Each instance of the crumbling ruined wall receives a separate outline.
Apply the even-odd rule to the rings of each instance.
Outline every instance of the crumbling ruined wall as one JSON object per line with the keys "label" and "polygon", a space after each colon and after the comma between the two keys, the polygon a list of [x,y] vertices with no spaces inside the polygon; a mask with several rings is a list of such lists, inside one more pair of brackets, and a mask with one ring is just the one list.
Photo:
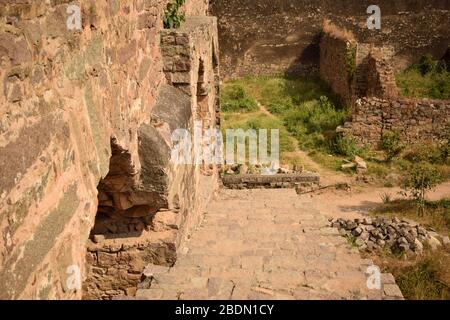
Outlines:
{"label": "crumbling ruined wall", "polygon": [[330,86],[332,90],[338,94],[346,104],[351,104],[354,91],[354,77],[356,61],[356,53],[357,45],[355,40],[347,37],[331,34],[333,33],[324,33],[321,39],[320,46],[320,75]]}
{"label": "crumbling ruined wall", "polygon": [[[152,114],[164,88],[168,90],[160,44],[160,33],[166,0],[137,1],[101,0],[60,1],[2,0],[0,4],[0,77],[2,85],[0,92],[0,164],[2,171],[0,188],[0,299],[30,298],[37,299],[80,298],[82,293],[78,286],[73,287],[68,280],[80,274],[83,281],[88,275],[85,266],[87,245],[89,249],[88,265],[103,263],[100,252],[105,252],[105,242],[86,244],[98,212],[98,186],[100,181],[112,182],[107,176],[111,168],[110,158],[115,149],[124,154],[130,169],[126,179],[134,197],[139,191],[146,195],[155,194],[155,200],[144,199],[150,219],[149,236],[143,240],[157,246],[147,254],[155,261],[161,258],[154,254],[163,247],[171,249],[171,242],[163,242],[155,230],[181,238],[185,236],[170,227],[169,216],[161,213],[184,209],[183,224],[192,209],[201,210],[195,191],[183,205],[176,203],[174,180],[181,179],[184,193],[178,196],[183,200],[187,190],[197,190],[197,185],[190,182],[200,179],[200,168],[172,168],[167,157],[163,162],[149,156],[155,147],[167,141],[166,131],[155,125]],[[68,3],[81,6],[82,30],[67,30]],[[203,0],[189,0],[186,5],[186,13],[204,15],[208,4]],[[159,167],[162,180],[145,181],[145,173],[152,167]],[[120,209],[126,209],[128,197],[122,195],[113,199],[115,207],[120,202]],[[134,215],[139,213],[136,206],[143,199],[135,196],[130,208]],[[129,248],[140,248],[140,242],[131,237]],[[102,191],[114,191],[117,184],[112,183]],[[188,107],[197,110],[191,99],[186,97]],[[106,197],[101,200],[105,206],[111,200]],[[166,262],[173,258],[170,251]],[[167,156],[167,148],[160,152]],[[208,186],[209,195],[214,188]],[[166,183],[157,187],[163,179]],[[116,269],[106,271],[114,274]]]}
{"label": "crumbling ruined wall", "polygon": [[446,126],[450,124],[450,101],[421,99],[422,100],[401,98],[385,99],[374,97],[365,97],[358,100],[355,105],[350,121],[337,131],[356,138],[359,142],[377,148],[383,134],[386,130],[399,132],[402,137],[402,141],[409,144],[413,144],[419,141],[431,143],[438,141],[446,131]]}
{"label": "crumbling ruined wall", "polygon": [[404,141],[408,143],[414,143],[418,141],[438,141],[450,120],[450,105],[448,101],[421,99],[408,99],[400,97],[396,83],[393,64],[394,50],[393,46],[377,46],[369,43],[358,43],[349,37],[343,37],[347,32],[334,25],[330,28],[325,25],[325,30],[320,43],[320,73],[323,79],[328,82],[333,90],[342,97],[351,111],[351,117],[343,127],[339,127],[337,131],[355,139],[360,143],[377,148],[384,132],[388,130],[400,132]]}
{"label": "crumbling ruined wall", "polygon": [[392,98],[397,96],[398,92],[393,65],[394,50],[392,46],[376,46],[372,44],[362,43],[356,42],[353,35],[346,30],[342,29],[331,23],[325,23],[323,32],[320,42],[320,77],[330,85],[331,89],[341,97],[347,106],[352,106],[358,97],[372,96],[383,98]]}
{"label": "crumbling ruined wall", "polygon": [[[424,53],[431,53],[437,58],[441,58],[446,52],[450,39],[450,2],[446,0],[420,0],[416,1],[404,0],[397,1],[381,0],[374,3],[370,1],[324,0],[319,1],[301,0],[211,0],[211,13],[219,18],[219,29],[221,52],[221,68],[223,77],[230,78],[251,75],[291,72],[307,73],[311,70],[317,70],[319,63],[319,42],[323,19],[330,19],[340,27],[344,27],[354,33],[358,42],[394,46],[396,54],[394,61],[395,69],[404,67],[420,58]],[[382,17],[381,30],[369,30],[366,26],[368,6],[374,4],[380,6]]]}

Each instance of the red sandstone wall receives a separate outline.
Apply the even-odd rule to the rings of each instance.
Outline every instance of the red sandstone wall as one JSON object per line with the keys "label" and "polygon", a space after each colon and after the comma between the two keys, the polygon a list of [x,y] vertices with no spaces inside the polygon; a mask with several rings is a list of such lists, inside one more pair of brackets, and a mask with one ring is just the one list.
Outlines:
{"label": "red sandstone wall", "polygon": [[[162,15],[167,0],[146,1],[92,0],[69,1],[65,0],[40,1],[24,0],[0,0],[0,80],[2,84],[0,92],[0,166],[1,170],[0,195],[0,298],[7,299],[27,298],[40,299],[65,298],[81,298],[81,291],[67,288],[68,266],[78,266],[84,279],[85,244],[93,224],[97,208],[97,183],[107,174],[111,152],[110,140],[113,136],[122,148],[129,151],[134,165],[139,170],[137,130],[141,124],[147,123],[160,86],[165,82],[159,45],[159,32],[162,27]],[[69,31],[66,24],[68,3],[78,3],[82,9],[82,31]],[[203,14],[206,8],[205,1],[192,0],[187,3],[188,11]]]}

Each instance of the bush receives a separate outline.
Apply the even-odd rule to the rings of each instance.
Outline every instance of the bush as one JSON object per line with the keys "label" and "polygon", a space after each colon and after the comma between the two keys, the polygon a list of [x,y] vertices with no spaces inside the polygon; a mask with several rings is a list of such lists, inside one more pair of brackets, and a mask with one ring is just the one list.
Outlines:
{"label": "bush", "polygon": [[399,132],[385,131],[382,136],[380,144],[380,148],[384,151],[386,158],[386,162],[390,162],[402,152],[405,146],[402,144],[400,134]]}
{"label": "bush", "polygon": [[285,119],[286,125],[291,132],[299,123],[304,126],[306,133],[310,134],[318,132],[322,133],[331,130],[335,130],[335,128],[344,123],[346,116],[345,111],[336,109],[334,105],[325,96],[321,96],[319,100],[315,100],[304,103],[298,107],[287,112]]}
{"label": "bush", "polygon": [[437,67],[437,60],[436,62],[431,54],[427,54],[427,55],[422,56],[419,62],[418,67],[422,75],[425,75],[433,72],[436,71]]}
{"label": "bush", "polygon": [[440,157],[443,163],[447,163],[449,161],[450,157],[450,124],[448,124],[446,128],[446,131],[444,135],[443,139],[440,143],[438,149],[439,149]]}
{"label": "bush", "polygon": [[441,151],[436,145],[424,144],[418,144],[407,150],[402,158],[411,162],[420,162],[424,161],[435,164],[442,162],[441,159],[442,158]]}
{"label": "bush", "polygon": [[410,195],[422,205],[424,204],[426,192],[432,189],[441,182],[442,178],[440,173],[438,169],[432,165],[426,162],[420,162],[412,165],[408,168],[406,176],[404,178],[403,185],[403,189],[410,193]]}
{"label": "bush", "polygon": [[396,75],[397,83],[402,95],[419,98],[446,99],[450,99],[450,73],[447,69],[446,63],[443,61],[439,62],[435,61],[431,55],[427,55],[422,57],[419,63]]}
{"label": "bush", "polygon": [[337,133],[329,142],[329,149],[331,153],[348,157],[353,157],[357,155],[361,155],[364,153],[363,149],[359,147],[355,139],[345,137]]}
{"label": "bush", "polygon": [[256,101],[251,97],[250,97],[242,86],[235,84],[224,87],[221,94],[222,106],[222,110],[225,112],[250,112],[258,110],[258,105]]}

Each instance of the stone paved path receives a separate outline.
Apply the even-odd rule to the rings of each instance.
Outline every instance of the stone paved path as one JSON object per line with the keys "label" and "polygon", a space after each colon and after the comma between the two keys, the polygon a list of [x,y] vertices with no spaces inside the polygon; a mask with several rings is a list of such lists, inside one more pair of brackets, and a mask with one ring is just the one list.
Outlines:
{"label": "stone paved path", "polygon": [[210,204],[203,222],[182,251],[175,266],[171,268],[148,266],[146,273],[149,279],[141,285],[135,297],[139,299],[315,299],[377,299],[386,298],[386,294],[393,296],[399,295],[398,288],[390,275],[383,275],[384,288],[380,290],[368,290],[366,271],[371,262],[361,259],[356,249],[351,249],[346,240],[339,235],[336,229],[328,227],[328,221],[321,213],[315,210],[310,199],[299,197],[294,190],[283,189],[279,190],[222,190],[219,199]]}

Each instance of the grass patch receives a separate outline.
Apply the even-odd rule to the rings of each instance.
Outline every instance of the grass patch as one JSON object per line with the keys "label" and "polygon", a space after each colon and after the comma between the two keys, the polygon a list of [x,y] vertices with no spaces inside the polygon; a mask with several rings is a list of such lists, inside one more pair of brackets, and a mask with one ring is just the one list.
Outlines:
{"label": "grass patch", "polygon": [[434,60],[431,56],[428,55],[423,57],[420,62],[401,72],[396,75],[397,84],[403,96],[419,98],[446,99],[450,99],[450,72],[444,68],[440,66],[438,62]]}
{"label": "grass patch", "polygon": [[[306,149],[322,148],[328,150],[327,139],[333,135],[336,127],[344,123],[347,117],[347,111],[342,105],[337,95],[333,94],[327,84],[316,75],[310,77],[292,78],[277,76],[248,77],[232,81],[228,83],[224,86],[224,97],[229,97],[229,88],[240,88],[253,99],[258,101],[272,113],[278,117],[293,136],[298,139],[300,146]],[[235,110],[232,108],[227,107],[223,109],[226,112]]]}
{"label": "grass patch", "polygon": [[[382,268],[384,272],[389,272],[393,274],[405,298],[411,300],[446,300],[450,299],[450,252],[448,249],[443,248],[436,251],[426,250],[424,254],[420,256],[406,257],[399,258],[397,256],[385,253],[380,256],[371,256],[374,260],[376,264]],[[370,213],[377,216],[382,215],[392,217],[409,218],[419,223],[424,226],[432,228],[442,234],[450,235],[450,199],[443,199],[439,201],[425,201],[425,212],[420,211],[415,201],[411,200],[397,200],[386,202]]]}
{"label": "grass patch", "polygon": [[237,83],[233,84],[225,85],[222,89],[221,93],[222,111],[225,112],[239,112],[244,113],[257,111],[259,107],[255,99],[248,94],[243,86]]}
{"label": "grass patch", "polygon": [[[344,123],[347,118],[347,111],[342,105],[337,95],[333,94],[327,84],[320,80],[319,76],[315,75],[310,77],[294,78],[279,76],[270,76],[248,77],[231,81],[223,85],[222,92],[222,108],[224,112],[224,124],[223,129],[232,128],[240,128],[245,130],[249,128],[280,129],[281,158],[289,163],[298,164],[292,157],[285,156],[285,152],[294,151],[293,138],[297,139],[301,148],[309,151],[314,150],[329,154],[336,153],[329,142],[334,137],[336,127]],[[267,115],[263,110],[257,111],[259,107],[257,101],[274,116]]]}
{"label": "grass patch", "polygon": [[[258,112],[239,114],[225,114],[224,121],[222,128],[222,132],[224,136],[224,142],[225,140],[226,129],[242,129],[246,132],[249,128],[258,131],[261,129],[268,129],[268,149],[269,155],[271,150],[271,135],[270,130],[275,129],[279,129],[280,154],[294,151],[294,144],[287,130],[280,119],[263,113],[260,111]],[[248,138],[246,144],[247,156],[248,154]]]}
{"label": "grass patch", "polygon": [[443,249],[437,251],[429,252],[422,256],[411,258],[407,260],[403,260],[391,255],[386,255],[379,257],[371,257],[378,266],[385,272],[392,273],[396,279],[397,284],[401,290],[405,298],[409,300],[450,300],[450,271],[448,267],[450,264],[450,254],[448,250]]}

